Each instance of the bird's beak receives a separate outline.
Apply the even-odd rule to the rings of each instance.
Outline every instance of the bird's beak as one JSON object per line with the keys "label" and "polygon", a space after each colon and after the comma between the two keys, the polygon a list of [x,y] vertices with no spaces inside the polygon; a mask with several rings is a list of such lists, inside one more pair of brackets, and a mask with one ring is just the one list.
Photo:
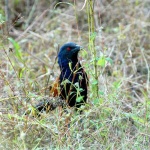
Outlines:
{"label": "bird's beak", "polygon": [[76,44],[76,49],[79,49],[80,51],[81,47],[82,46],[77,45]]}
{"label": "bird's beak", "polygon": [[76,45],[79,49],[79,50],[83,50],[84,48],[82,46]]}
{"label": "bird's beak", "polygon": [[73,50],[75,53],[80,51],[82,48],[78,45],[76,45],[76,46]]}

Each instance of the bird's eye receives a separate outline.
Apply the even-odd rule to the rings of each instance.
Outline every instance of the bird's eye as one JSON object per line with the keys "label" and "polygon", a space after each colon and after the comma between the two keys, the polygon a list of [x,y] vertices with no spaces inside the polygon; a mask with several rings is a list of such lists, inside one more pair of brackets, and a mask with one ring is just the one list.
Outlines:
{"label": "bird's eye", "polygon": [[71,49],[71,47],[67,47],[67,50],[70,51]]}

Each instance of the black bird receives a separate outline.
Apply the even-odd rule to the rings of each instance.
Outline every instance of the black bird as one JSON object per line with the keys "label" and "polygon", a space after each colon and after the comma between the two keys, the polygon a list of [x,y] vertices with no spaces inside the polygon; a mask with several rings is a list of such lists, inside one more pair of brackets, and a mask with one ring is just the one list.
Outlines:
{"label": "black bird", "polygon": [[87,90],[88,80],[87,75],[80,63],[78,59],[78,53],[81,49],[82,48],[78,45],[72,42],[70,42],[65,44],[60,48],[60,50],[58,56],[58,62],[60,69],[61,73],[58,80],[60,87],[60,96],[64,101],[65,99],[67,103],[70,107],[74,106],[78,108],[84,103],[86,102],[87,98]]}
{"label": "black bird", "polygon": [[[60,72],[61,72],[59,76],[56,80],[52,86],[50,91],[50,95],[54,97],[60,97],[61,100],[65,102],[68,106],[72,107],[74,106],[78,109],[82,104],[86,103],[87,98],[87,94],[88,78],[86,73],[80,63],[78,59],[78,54],[81,49],[82,48],[78,45],[72,42],[71,42],[64,44],[60,49],[58,55],[58,63],[60,68]],[[48,102],[43,104],[41,103],[36,107],[40,112],[42,109],[45,110],[50,106],[51,108],[48,109],[52,110],[56,108],[56,104],[54,108],[54,106],[53,102]],[[60,103],[63,105],[63,102]]]}

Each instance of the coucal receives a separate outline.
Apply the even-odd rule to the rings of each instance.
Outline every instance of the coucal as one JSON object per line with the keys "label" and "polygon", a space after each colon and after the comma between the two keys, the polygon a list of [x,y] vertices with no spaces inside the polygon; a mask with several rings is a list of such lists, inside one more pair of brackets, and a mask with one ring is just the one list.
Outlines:
{"label": "coucal", "polygon": [[[86,103],[87,98],[87,94],[88,78],[86,73],[80,63],[78,59],[78,54],[81,49],[82,48],[78,45],[72,42],[71,42],[64,44],[60,49],[58,55],[58,62],[60,69],[60,76],[56,80],[52,86],[51,91],[50,89],[51,96],[55,96],[54,97],[58,96],[67,103],[67,105],[71,107],[76,106],[74,107],[79,108],[82,104]],[[40,110],[43,108],[40,106],[36,109]]]}

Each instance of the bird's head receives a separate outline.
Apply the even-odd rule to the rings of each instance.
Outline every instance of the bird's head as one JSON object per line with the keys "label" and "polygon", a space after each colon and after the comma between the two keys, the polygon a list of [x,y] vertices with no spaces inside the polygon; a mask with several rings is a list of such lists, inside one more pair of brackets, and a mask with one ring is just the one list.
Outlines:
{"label": "bird's head", "polygon": [[77,56],[78,58],[78,52],[80,51],[81,47],[78,45],[72,42],[71,42],[64,44],[60,49],[60,50],[58,54],[58,63],[61,64],[66,61],[68,62],[70,61],[74,62],[72,61],[78,61]]}

